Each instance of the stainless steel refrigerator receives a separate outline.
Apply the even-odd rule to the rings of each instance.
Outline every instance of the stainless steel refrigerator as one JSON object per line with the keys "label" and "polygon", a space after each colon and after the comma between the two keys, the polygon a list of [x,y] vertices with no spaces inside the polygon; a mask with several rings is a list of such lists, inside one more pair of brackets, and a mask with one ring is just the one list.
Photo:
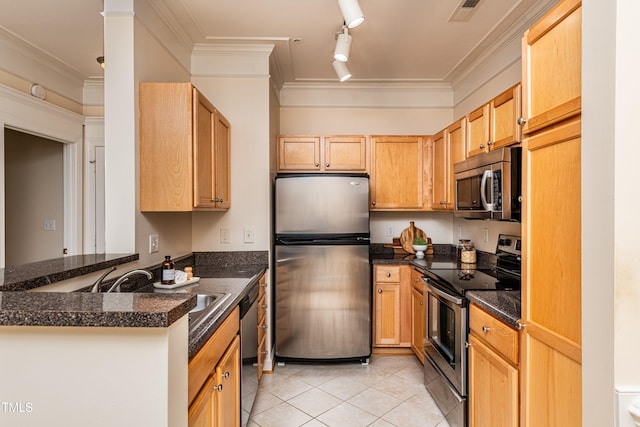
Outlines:
{"label": "stainless steel refrigerator", "polygon": [[275,182],[275,352],[279,361],[300,359],[319,360],[359,359],[366,362],[371,353],[371,294],[369,252],[369,184],[367,175],[319,174],[277,175]]}

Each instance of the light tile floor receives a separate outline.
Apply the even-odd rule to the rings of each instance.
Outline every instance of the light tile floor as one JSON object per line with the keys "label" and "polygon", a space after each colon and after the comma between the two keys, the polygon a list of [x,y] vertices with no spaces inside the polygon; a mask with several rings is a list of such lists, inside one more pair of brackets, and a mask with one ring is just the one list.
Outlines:
{"label": "light tile floor", "polygon": [[262,376],[249,422],[247,427],[321,427],[355,427],[364,426],[383,427],[387,426],[410,427],[450,427],[423,384],[423,369],[417,358],[410,356],[373,356],[366,367],[358,363],[324,364],[299,364],[287,363],[283,366],[277,366],[273,374],[266,374]]}

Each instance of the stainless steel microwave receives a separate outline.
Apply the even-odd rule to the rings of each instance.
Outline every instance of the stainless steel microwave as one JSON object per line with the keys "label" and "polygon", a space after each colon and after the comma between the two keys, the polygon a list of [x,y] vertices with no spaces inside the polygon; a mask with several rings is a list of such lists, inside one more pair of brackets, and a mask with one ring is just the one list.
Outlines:
{"label": "stainless steel microwave", "polygon": [[470,159],[454,164],[455,190],[455,216],[472,219],[489,219],[521,221],[521,147],[506,147],[470,158]]}

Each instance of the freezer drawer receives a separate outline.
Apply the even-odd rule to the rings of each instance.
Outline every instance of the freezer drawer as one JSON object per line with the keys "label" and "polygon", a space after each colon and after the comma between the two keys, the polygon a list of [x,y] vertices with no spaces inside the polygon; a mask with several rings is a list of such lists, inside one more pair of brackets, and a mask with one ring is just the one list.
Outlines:
{"label": "freezer drawer", "polygon": [[332,359],[365,358],[371,355],[371,300],[369,250],[369,245],[303,245],[276,246],[275,321],[276,356],[281,358],[325,360]]}

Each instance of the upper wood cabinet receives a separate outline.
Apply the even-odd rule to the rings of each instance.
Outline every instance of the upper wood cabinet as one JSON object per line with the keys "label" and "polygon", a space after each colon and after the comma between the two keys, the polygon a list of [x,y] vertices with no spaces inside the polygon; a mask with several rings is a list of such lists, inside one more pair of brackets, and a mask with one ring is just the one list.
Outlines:
{"label": "upper wood cabinet", "polygon": [[432,169],[433,173],[433,197],[431,206],[433,210],[453,211],[454,207],[455,187],[454,172],[453,165],[458,162],[465,160],[466,156],[466,130],[467,122],[465,117],[451,124],[447,129],[440,132],[432,137],[433,153]]}
{"label": "upper wood cabinet", "polygon": [[467,114],[468,125],[467,129],[468,157],[474,156],[492,150],[521,142],[522,131],[519,122],[521,115],[521,85],[517,84],[496,97],[486,104]]}
{"label": "upper wood cabinet", "polygon": [[279,136],[278,141],[278,171],[287,172],[293,171],[302,172],[366,172],[368,167],[368,145],[366,136]]}
{"label": "upper wood cabinet", "polygon": [[371,196],[370,210],[421,210],[430,208],[431,202],[431,191],[425,184],[431,181],[431,164],[428,153],[429,138],[422,136],[371,136],[371,163],[370,174]]}
{"label": "upper wood cabinet", "polygon": [[227,210],[230,206],[230,125],[224,116],[190,83],[140,83],[140,210],[146,212],[209,210]]}
{"label": "upper wood cabinet", "polygon": [[523,39],[523,115],[526,120],[523,130],[525,134],[534,132],[544,127],[579,114],[581,110],[581,54],[582,50],[581,35],[582,28],[581,1],[577,0],[561,1],[561,2],[527,31]]}

